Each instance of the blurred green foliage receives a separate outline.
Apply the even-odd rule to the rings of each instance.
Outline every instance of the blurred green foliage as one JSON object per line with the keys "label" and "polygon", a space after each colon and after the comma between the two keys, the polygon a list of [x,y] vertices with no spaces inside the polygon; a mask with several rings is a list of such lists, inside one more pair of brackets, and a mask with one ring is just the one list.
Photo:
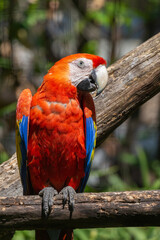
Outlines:
{"label": "blurred green foliage", "polygon": [[82,52],[87,52],[91,54],[96,54],[97,50],[97,45],[98,45],[96,40],[91,40],[89,41],[83,45]]}
{"label": "blurred green foliage", "polygon": [[124,24],[125,25],[130,26],[132,17],[136,15],[137,13],[138,12],[125,4],[127,3],[121,2],[120,4],[110,1],[111,2],[106,2],[102,11],[88,11],[87,15],[88,17],[89,18],[104,26],[109,27],[111,26],[111,21],[112,21],[115,14],[118,19],[120,25]]}
{"label": "blurred green foliage", "polygon": [[0,57],[0,67],[8,69],[12,68],[11,67],[11,63],[9,59],[2,57]]}
{"label": "blurred green foliage", "polygon": [[17,231],[14,236],[12,240],[35,240],[35,231]]}
{"label": "blurred green foliage", "polygon": [[0,164],[8,160],[9,158],[9,156],[6,151],[1,151],[0,154]]}
{"label": "blurred green foliage", "polygon": [[159,228],[133,228],[127,227],[129,228],[117,228],[99,229],[95,229],[79,230],[79,229],[74,231],[75,240],[159,240],[160,236],[160,233]]}
{"label": "blurred green foliage", "polygon": [[2,108],[0,108],[0,117],[5,116],[5,115],[10,113],[17,110],[16,109],[17,102],[14,102]]}

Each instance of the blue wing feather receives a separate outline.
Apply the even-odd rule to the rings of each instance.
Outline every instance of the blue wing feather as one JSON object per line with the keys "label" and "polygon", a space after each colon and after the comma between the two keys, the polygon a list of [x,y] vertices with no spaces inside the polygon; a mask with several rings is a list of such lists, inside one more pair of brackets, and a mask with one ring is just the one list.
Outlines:
{"label": "blue wing feather", "polygon": [[24,146],[26,151],[27,151],[27,147],[28,137],[28,116],[23,116],[22,118],[22,122],[20,124],[20,129],[19,127],[21,138],[23,141],[25,146]]}
{"label": "blue wing feather", "polygon": [[30,108],[32,99],[32,95],[30,90],[28,89],[24,89],[26,90],[23,90],[19,97],[17,105],[16,114],[16,148],[18,164],[21,180],[23,187],[23,193],[26,195],[28,192],[29,183],[29,179],[27,169],[27,148],[28,142],[29,124]]}
{"label": "blue wing feather", "polygon": [[22,119],[17,121],[17,145],[17,156],[18,160],[21,179],[23,187],[23,193],[26,194],[27,190],[27,151],[28,133],[28,123],[29,117],[27,116],[23,116]]}
{"label": "blue wing feather", "polygon": [[86,151],[85,168],[85,176],[82,180],[81,183],[80,192],[83,192],[87,182],[89,175],[91,167],[92,159],[93,161],[94,152],[96,141],[96,127],[95,123],[92,118],[92,117],[87,118],[86,116],[85,120],[86,126]]}

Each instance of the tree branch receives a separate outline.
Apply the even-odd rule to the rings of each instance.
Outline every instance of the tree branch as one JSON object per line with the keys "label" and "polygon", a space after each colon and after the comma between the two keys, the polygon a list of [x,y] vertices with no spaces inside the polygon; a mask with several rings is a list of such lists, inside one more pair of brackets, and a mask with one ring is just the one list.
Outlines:
{"label": "tree branch", "polygon": [[54,204],[50,215],[48,219],[42,219],[41,214],[41,198],[38,196],[28,196],[8,198],[2,197],[0,199],[0,229],[4,231],[22,229],[38,229],[55,228],[77,228],[111,227],[134,226],[160,226],[160,191],[135,191],[131,192],[86,193],[77,194],[75,198],[75,208],[72,214],[70,214],[67,203],[63,210],[62,198],[59,195],[54,198]]}
{"label": "tree branch", "polygon": [[109,67],[108,68],[109,78],[109,82],[104,92],[102,98],[101,96],[95,101],[97,117],[98,132],[97,137],[98,137],[97,142],[99,144],[106,139],[106,138],[111,132],[131,115],[135,109],[158,93],[160,90],[160,33],[159,33],[130,52],[118,61]]}

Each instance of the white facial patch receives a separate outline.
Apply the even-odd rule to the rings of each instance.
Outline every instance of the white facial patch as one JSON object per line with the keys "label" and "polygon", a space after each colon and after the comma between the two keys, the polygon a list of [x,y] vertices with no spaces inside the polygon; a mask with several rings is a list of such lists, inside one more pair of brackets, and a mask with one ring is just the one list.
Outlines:
{"label": "white facial patch", "polygon": [[[72,83],[76,88],[78,84],[83,80],[89,77],[89,75],[90,75],[93,68],[93,64],[92,60],[84,58],[80,58],[76,59],[77,60],[71,62],[70,64],[69,62],[70,74],[70,78]],[[81,64],[81,60],[83,63],[85,64]]]}

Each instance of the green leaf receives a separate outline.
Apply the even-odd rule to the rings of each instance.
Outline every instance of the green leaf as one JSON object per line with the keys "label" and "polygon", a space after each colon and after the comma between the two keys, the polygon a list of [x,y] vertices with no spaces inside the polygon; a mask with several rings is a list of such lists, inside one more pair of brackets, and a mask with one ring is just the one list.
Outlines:
{"label": "green leaf", "polygon": [[45,10],[35,9],[32,11],[31,10],[29,15],[28,13],[28,16],[26,20],[26,23],[28,27],[31,27],[37,24],[38,22],[46,19],[46,12]]}
{"label": "green leaf", "polygon": [[136,163],[138,162],[136,156],[132,154],[128,153],[122,153],[120,157],[120,160],[124,163],[126,163],[132,165],[138,164]]}
{"label": "green leaf", "polygon": [[160,188],[160,179],[156,179],[158,180],[155,180],[151,187],[151,188],[155,190],[155,189],[159,190]]}
{"label": "green leaf", "polygon": [[147,188],[145,189],[149,188],[150,184],[149,177],[149,169],[147,157],[143,149],[139,147],[137,150],[137,154],[140,167],[141,174],[142,178],[142,181],[144,188]]}
{"label": "green leaf", "polygon": [[0,67],[8,69],[12,68],[11,67],[11,60],[8,58],[0,57]]}
{"label": "green leaf", "polygon": [[3,151],[1,152],[0,153],[0,164],[8,160],[9,159],[9,155],[4,151]]}
{"label": "green leaf", "polygon": [[12,240],[35,240],[35,231],[16,231]]}
{"label": "green leaf", "polygon": [[87,231],[88,230],[82,230],[78,229],[74,231],[74,236],[75,240],[88,240]]}
{"label": "green leaf", "polygon": [[92,170],[90,175],[92,176],[96,176],[100,177],[112,175],[117,172],[119,168],[117,167],[119,166],[115,166],[115,165],[111,167],[104,169],[106,168],[97,170]]}
{"label": "green leaf", "polygon": [[109,187],[109,190],[116,191],[121,191],[128,190],[128,185],[117,175],[119,174],[113,174],[115,175],[110,175],[108,178],[108,182],[110,183],[111,187]]}
{"label": "green leaf", "polygon": [[153,161],[151,166],[153,171],[154,171],[154,174],[158,177],[160,178],[160,161],[158,160],[154,160],[156,161]]}
{"label": "green leaf", "polygon": [[97,50],[97,48],[98,42],[96,40],[91,40],[89,41],[83,46],[82,51],[88,53],[92,54],[96,54]]}
{"label": "green leaf", "polygon": [[131,227],[127,228],[127,229],[129,233],[132,237],[132,239],[141,240],[146,240],[146,234],[144,230],[145,229],[136,228],[132,228]]}
{"label": "green leaf", "polygon": [[13,103],[12,103],[0,109],[0,117],[12,112],[16,110],[16,104],[18,103],[15,102]]}

